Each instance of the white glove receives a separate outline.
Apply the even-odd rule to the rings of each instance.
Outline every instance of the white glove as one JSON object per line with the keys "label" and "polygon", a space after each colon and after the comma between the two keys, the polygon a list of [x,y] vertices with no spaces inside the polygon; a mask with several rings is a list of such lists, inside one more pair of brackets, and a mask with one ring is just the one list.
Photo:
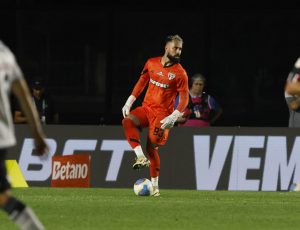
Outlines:
{"label": "white glove", "polygon": [[173,127],[175,122],[178,121],[176,120],[184,114],[182,113],[177,110],[175,110],[172,114],[166,117],[162,120],[159,122],[162,123],[161,128],[162,129],[169,129]]}
{"label": "white glove", "polygon": [[122,109],[122,113],[124,118],[128,116],[132,105],[136,99],[136,97],[132,95],[130,95]]}

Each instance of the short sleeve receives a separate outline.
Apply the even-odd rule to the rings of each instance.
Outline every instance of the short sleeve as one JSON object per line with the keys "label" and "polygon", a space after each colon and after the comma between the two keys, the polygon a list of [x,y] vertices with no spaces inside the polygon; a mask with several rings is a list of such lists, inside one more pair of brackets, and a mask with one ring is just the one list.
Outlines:
{"label": "short sleeve", "polygon": [[23,75],[21,70],[19,66],[16,61],[14,54],[11,52],[9,48],[2,43],[0,43],[0,67],[1,67],[0,71],[3,70],[8,77],[9,82],[11,83],[16,80],[19,79],[23,78]]}

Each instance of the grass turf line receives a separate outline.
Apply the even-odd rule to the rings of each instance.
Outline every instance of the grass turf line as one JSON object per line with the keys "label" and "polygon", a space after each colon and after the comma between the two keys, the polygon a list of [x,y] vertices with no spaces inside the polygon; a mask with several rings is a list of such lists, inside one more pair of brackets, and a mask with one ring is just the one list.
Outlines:
{"label": "grass turf line", "polygon": [[[218,191],[172,190],[161,189],[162,197],[139,197],[134,194],[132,189],[102,189],[98,188],[82,189],[66,188],[62,189],[50,188],[30,188],[26,189],[14,189],[13,194],[31,206],[38,215],[48,230],[54,230],[108,229],[122,229],[126,230],[143,229],[241,229],[299,229],[300,214],[300,193],[282,192],[240,192]],[[0,229],[18,229],[8,219],[4,212],[0,212]]]}

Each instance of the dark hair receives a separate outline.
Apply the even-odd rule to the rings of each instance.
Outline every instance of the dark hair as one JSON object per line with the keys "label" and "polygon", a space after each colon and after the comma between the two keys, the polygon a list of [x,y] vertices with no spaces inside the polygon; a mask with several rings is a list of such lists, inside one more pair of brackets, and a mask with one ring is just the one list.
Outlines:
{"label": "dark hair", "polygon": [[189,82],[189,84],[190,82],[189,87],[192,87],[193,83],[197,80],[198,80],[198,79],[203,81],[204,85],[204,87],[206,86],[207,82],[206,78],[202,75],[202,74],[198,73],[194,75],[193,75],[190,80]]}
{"label": "dark hair", "polygon": [[36,80],[35,78],[33,82],[32,80],[31,87],[33,89],[43,89],[44,87],[44,85],[42,79],[38,78]]}
{"label": "dark hair", "polygon": [[170,42],[175,40],[180,41],[183,43],[183,39],[178,35],[177,34],[175,35],[171,35],[167,36],[165,44],[169,43]]}

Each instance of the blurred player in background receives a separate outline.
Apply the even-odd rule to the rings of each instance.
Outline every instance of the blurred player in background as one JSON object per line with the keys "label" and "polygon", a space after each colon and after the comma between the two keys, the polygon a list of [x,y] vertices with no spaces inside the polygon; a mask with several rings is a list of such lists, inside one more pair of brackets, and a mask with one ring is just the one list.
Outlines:
{"label": "blurred player in background", "polygon": [[286,102],[288,106],[290,115],[289,118],[289,127],[300,127],[300,59],[299,57],[294,66],[294,67],[288,76],[287,81],[285,88],[285,96]]}
{"label": "blurred player in background", "polygon": [[[129,143],[137,156],[136,161],[133,165],[133,169],[139,169],[143,167],[150,167],[151,180],[154,187],[154,196],[160,196],[158,184],[160,165],[160,158],[158,154],[158,147],[162,146],[166,143],[170,128],[174,126],[175,121],[181,116],[187,105],[189,97],[188,86],[188,78],[186,72],[179,63],[182,50],[183,42],[182,38],[177,35],[172,36],[168,36],[165,45],[165,52],[163,56],[148,59],[141,73],[140,77],[127,101],[122,109],[123,116],[124,118],[122,122],[126,137]],[[150,162],[146,157],[141,147],[139,134],[137,128],[142,128],[149,127],[147,139],[146,150],[150,160]],[[142,105],[130,111],[132,105],[136,99],[142,92],[147,84],[148,89],[144,98]],[[174,103],[177,93],[180,98],[177,108],[174,111]]]}
{"label": "blurred player in background", "polygon": [[36,153],[37,155],[41,155],[45,154],[47,150],[47,146],[44,140],[45,137],[41,127],[37,112],[33,105],[31,95],[18,65],[11,51],[0,41],[0,206],[8,215],[11,220],[17,224],[20,229],[27,230],[39,230],[44,228],[36,216],[30,208],[20,201],[15,198],[11,195],[11,186],[6,177],[5,156],[8,148],[14,146],[16,142],[10,107],[9,97],[10,91],[17,97],[20,104],[27,117],[34,139],[35,137]]}

